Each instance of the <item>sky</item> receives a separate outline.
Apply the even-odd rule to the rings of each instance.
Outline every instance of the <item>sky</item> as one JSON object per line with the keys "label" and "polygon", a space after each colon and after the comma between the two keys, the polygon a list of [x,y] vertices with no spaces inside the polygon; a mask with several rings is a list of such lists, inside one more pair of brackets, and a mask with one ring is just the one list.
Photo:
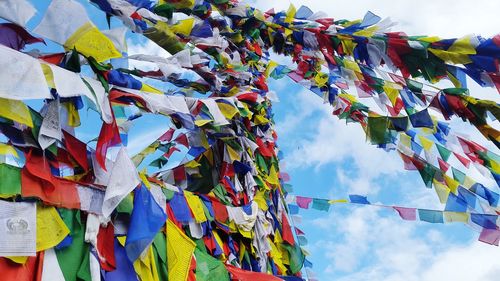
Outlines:
{"label": "sky", "polygon": [[[496,281],[500,275],[500,249],[477,241],[478,233],[464,225],[458,224],[444,225],[402,221],[394,211],[368,206],[334,205],[329,213],[313,210],[301,210],[302,221],[295,225],[305,232],[308,244],[305,248],[309,251],[314,273],[319,280],[410,280],[467,280]],[[282,167],[290,175],[295,194],[322,198],[341,199],[352,193],[366,195],[372,202],[422,208],[443,209],[432,189],[427,189],[416,172],[404,171],[402,162],[396,152],[388,153],[367,143],[362,129],[356,124],[346,124],[331,114],[331,108],[315,95],[286,78],[278,81],[270,80],[270,89],[277,93],[281,101],[273,105],[278,136],[278,144],[285,156]],[[440,0],[429,1],[391,0],[356,0],[348,1],[326,0],[278,1],[249,0],[245,2],[263,10],[273,9],[280,10],[287,9],[289,4],[309,6],[313,11],[322,11],[336,19],[361,19],[368,10],[384,18],[389,17],[399,24],[392,29],[414,35],[436,35],[443,38],[458,37],[473,33],[488,37],[496,34],[500,25],[500,1]],[[168,129],[170,123],[165,118],[146,115],[139,119],[129,134],[128,150],[132,154],[147,145],[147,141],[155,139]],[[129,54],[154,54],[168,56],[162,49],[136,34],[127,33]],[[87,2],[82,0],[92,21],[102,29],[107,28],[104,14]],[[472,95],[498,101],[498,94],[492,89],[482,89],[472,85]],[[30,30],[39,22],[49,1],[32,1],[39,13],[28,24]],[[98,135],[100,127],[91,124],[78,132],[80,137],[85,137],[89,140]],[[56,51],[60,46],[50,43],[43,51]],[[463,130],[476,138],[483,138],[463,125]],[[84,118],[97,121],[98,115],[90,112]],[[112,21],[113,28],[120,25],[116,21]]]}

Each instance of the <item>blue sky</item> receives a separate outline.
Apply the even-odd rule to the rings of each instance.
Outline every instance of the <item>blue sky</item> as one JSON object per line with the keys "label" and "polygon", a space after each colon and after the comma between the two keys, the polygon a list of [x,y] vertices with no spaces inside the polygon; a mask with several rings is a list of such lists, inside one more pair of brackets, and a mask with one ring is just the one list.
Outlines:
{"label": "blue sky", "polygon": [[[461,224],[434,225],[418,222],[403,222],[394,211],[367,206],[336,205],[327,213],[314,210],[301,211],[302,223],[296,226],[304,231],[309,242],[306,247],[312,255],[308,259],[314,264],[313,271],[320,280],[498,280],[500,269],[497,265],[500,258],[500,249],[476,241],[478,233]],[[387,153],[368,144],[359,125],[353,124],[348,125],[331,115],[331,108],[318,97],[286,78],[278,81],[270,80],[270,88],[277,92],[281,101],[273,106],[279,139],[278,143],[285,155],[285,169],[291,176],[295,194],[324,198],[345,198],[350,193],[367,195],[372,202],[424,208],[441,208],[433,190],[425,188],[417,172],[404,172],[402,162],[396,153]],[[389,17],[400,24],[393,30],[403,30],[413,34],[425,34],[454,37],[476,32],[486,36],[495,35],[500,25],[500,18],[496,15],[500,8],[500,3],[493,1],[477,1],[457,0],[451,5],[449,0],[436,0],[426,5],[421,2],[405,0],[395,1],[387,0],[371,1],[367,0],[345,1],[304,0],[292,2],[298,7],[302,4],[309,6],[313,11],[321,10],[337,19],[344,18],[352,19],[361,18],[368,9],[383,17]],[[170,125],[166,117],[145,116],[137,120],[129,135],[129,151],[133,154],[164,132]],[[161,49],[129,31],[128,37],[129,54],[165,54]],[[90,139],[98,135],[100,128],[97,114],[90,112],[82,116],[89,125],[78,130],[79,135]],[[82,0],[92,21],[102,29],[107,29],[104,13]],[[258,1],[246,1],[264,10],[274,7],[279,10],[288,8],[289,1]],[[31,1],[39,11],[27,26],[31,29],[40,21],[49,1]],[[497,98],[494,89],[475,89],[473,95]],[[62,48],[50,42],[48,47],[34,46],[46,51],[56,51]],[[114,19],[111,27],[121,26]]]}

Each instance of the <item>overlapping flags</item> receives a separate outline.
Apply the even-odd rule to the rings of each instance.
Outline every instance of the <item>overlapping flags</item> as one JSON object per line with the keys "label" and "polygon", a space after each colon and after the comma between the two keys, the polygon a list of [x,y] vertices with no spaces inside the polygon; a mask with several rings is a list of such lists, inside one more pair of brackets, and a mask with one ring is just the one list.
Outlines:
{"label": "overlapping flags", "polygon": [[[52,0],[34,31],[25,28],[37,10],[26,0],[3,0],[0,5],[0,33],[0,132],[5,142],[0,144],[0,196],[8,229],[1,236],[20,242],[17,251],[0,242],[0,266],[6,278],[45,280],[303,280],[301,270],[308,280],[315,280],[305,247],[307,240],[303,231],[296,227],[298,208],[327,211],[333,203],[361,204],[394,209],[402,219],[436,223],[462,222],[481,229],[479,241],[499,245],[498,213],[500,168],[498,119],[500,110],[496,102],[478,99],[467,88],[467,76],[480,85],[500,88],[498,61],[500,57],[500,37],[473,36],[449,40],[389,31],[394,24],[369,12],[361,21],[335,20],[303,6],[279,12],[259,10],[232,0],[138,1],[92,0],[93,8],[103,10],[108,18],[115,17],[122,21],[119,27],[101,31],[89,18],[83,5],[75,0]],[[418,171],[427,187],[434,189],[444,207],[443,211],[371,204],[365,196],[353,195],[343,201],[295,196],[291,205],[285,199],[291,190],[287,174],[280,169],[272,109],[277,94],[269,90],[266,80],[289,77],[323,99],[340,119],[360,124],[372,144],[389,151],[396,150],[403,160],[405,169]],[[148,140],[143,149],[131,156],[127,148],[129,129],[145,114],[163,115],[170,120],[159,138]],[[127,55],[125,28],[145,37],[172,54],[171,58],[146,54]],[[90,122],[79,113],[84,109],[93,109],[103,121],[91,132],[96,144],[78,139],[82,125]],[[473,125],[492,145],[469,138],[448,121],[456,116]],[[48,39],[64,48],[59,54],[27,48],[42,46]],[[285,66],[271,60],[271,52],[291,56],[294,66]],[[152,64],[155,69],[128,68],[130,60]],[[454,87],[442,89],[432,85],[442,80],[450,80]],[[182,159],[172,165],[171,157]],[[366,105],[369,98],[376,106]]]}

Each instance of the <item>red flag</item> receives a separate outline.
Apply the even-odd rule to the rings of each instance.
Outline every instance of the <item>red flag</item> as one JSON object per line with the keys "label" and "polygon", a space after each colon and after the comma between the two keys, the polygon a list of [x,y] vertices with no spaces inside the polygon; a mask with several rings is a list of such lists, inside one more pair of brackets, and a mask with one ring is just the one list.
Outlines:
{"label": "red flag", "polygon": [[108,148],[119,144],[121,141],[117,124],[114,117],[112,123],[108,124],[104,122],[101,128],[100,134],[98,140],[96,148],[96,159],[102,169],[106,171],[105,162],[106,155]]}
{"label": "red flag", "polygon": [[218,201],[217,201],[214,199],[210,198],[214,212],[215,218],[218,222],[222,223],[226,223],[229,218],[226,206]]}
{"label": "red flag", "polygon": [[237,99],[241,101],[245,101],[249,102],[254,103],[257,101],[258,95],[257,93],[251,92],[249,93],[242,94],[237,96]]}
{"label": "red flag", "polygon": [[468,168],[470,163],[470,160],[462,156],[457,153],[453,152],[453,153],[457,158],[464,166]]}
{"label": "red flag", "polygon": [[291,229],[290,225],[286,216],[284,212],[282,215],[282,235],[283,241],[285,241],[289,243],[290,245],[294,245],[295,243]]}
{"label": "red flag", "polygon": [[116,269],[116,264],[114,252],[114,227],[111,223],[104,227],[100,227],[97,237],[97,247],[99,254],[99,261],[102,268],[107,271],[112,271]]}
{"label": "red flag", "polygon": [[177,141],[176,142],[183,145],[187,148],[189,148],[189,144],[188,139],[185,133],[183,133],[176,137],[177,138],[173,141]]}
{"label": "red flag", "polygon": [[186,175],[184,166],[179,166],[175,168],[174,167],[173,172],[175,181],[177,182],[181,181],[186,180]]}
{"label": "red flag", "polygon": [[20,281],[24,280],[37,281],[41,281],[42,277],[44,253],[43,251],[37,252],[37,256],[29,257],[28,258],[25,264],[19,264],[12,261],[4,257],[0,257],[0,271],[2,276],[1,280],[15,280]]}
{"label": "red flag", "polygon": [[51,174],[51,169],[49,163],[45,157],[38,153],[31,150],[26,155],[26,163],[21,172],[22,194],[23,197],[35,197],[40,198],[43,202],[60,207],[71,209],[80,209],[80,201],[77,189],[75,183],[56,177]]}
{"label": "red flag", "polygon": [[173,135],[175,131],[176,130],[172,128],[168,128],[170,129],[166,132],[161,136],[160,136],[159,140],[163,142],[170,142],[172,139]]}
{"label": "red flag", "polygon": [[174,147],[170,147],[168,151],[163,155],[167,158],[168,158],[176,151],[180,151],[177,147],[173,146]]}
{"label": "red flag", "polygon": [[295,227],[295,231],[297,235],[305,235],[305,233],[301,230],[299,228]]}
{"label": "red flag", "polygon": [[87,148],[86,144],[82,142],[69,133],[64,130],[63,129],[64,141],[66,149],[68,152],[73,158],[85,171],[89,171],[89,166],[87,156]]}
{"label": "red flag", "polygon": [[450,165],[451,164],[449,164],[440,158],[438,158],[439,165],[441,170],[444,172],[445,172],[449,169]]}

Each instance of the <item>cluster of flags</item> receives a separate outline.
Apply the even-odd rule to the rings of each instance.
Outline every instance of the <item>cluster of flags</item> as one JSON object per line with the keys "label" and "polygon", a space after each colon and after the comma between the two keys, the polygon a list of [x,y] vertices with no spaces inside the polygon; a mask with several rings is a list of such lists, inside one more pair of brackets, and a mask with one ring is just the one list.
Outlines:
{"label": "cluster of flags", "polygon": [[[427,187],[434,189],[444,207],[444,211],[377,205],[394,209],[404,219],[437,223],[461,221],[481,230],[480,241],[498,246],[500,234],[498,217],[500,161],[497,151],[500,135],[495,126],[500,110],[495,102],[475,98],[468,92],[466,76],[483,86],[499,87],[500,37],[468,36],[452,40],[389,31],[392,23],[368,12],[362,20],[336,20],[303,6],[297,9],[292,5],[287,11],[262,11],[235,1],[213,0],[150,1],[146,0],[90,0],[94,8],[105,12],[110,29],[100,30],[89,18],[83,5],[75,0],[52,0],[37,27],[28,31],[27,24],[37,11],[27,0],[5,0],[0,3],[0,31],[0,160],[0,209],[7,228],[0,230],[0,267],[6,279],[49,280],[315,280],[307,254],[305,233],[295,226],[298,208],[328,211],[332,203],[372,204],[362,195],[350,195],[347,201],[290,196],[289,176],[280,169],[280,158],[271,104],[278,98],[267,86],[267,79],[291,78],[331,105],[334,116],[361,125],[372,145],[399,152],[406,169],[418,171]],[[160,137],[144,142],[143,149],[132,155],[127,149],[130,128],[145,114],[161,115],[172,121]],[[126,40],[128,30],[148,39],[171,54],[170,58],[144,54],[128,55]],[[487,147],[455,130],[449,120],[455,116],[473,125],[490,143]],[[93,130],[90,142],[78,138],[82,125],[90,125],[79,113],[90,108],[103,120],[99,131]],[[294,64],[288,67],[271,60],[271,52],[291,57]],[[49,40],[61,47],[59,52],[43,52],[29,47],[40,47]],[[432,85],[442,80],[449,80],[455,87],[442,89]],[[152,64],[154,69],[128,66],[131,61]],[[173,165],[172,158],[182,159]]]}

